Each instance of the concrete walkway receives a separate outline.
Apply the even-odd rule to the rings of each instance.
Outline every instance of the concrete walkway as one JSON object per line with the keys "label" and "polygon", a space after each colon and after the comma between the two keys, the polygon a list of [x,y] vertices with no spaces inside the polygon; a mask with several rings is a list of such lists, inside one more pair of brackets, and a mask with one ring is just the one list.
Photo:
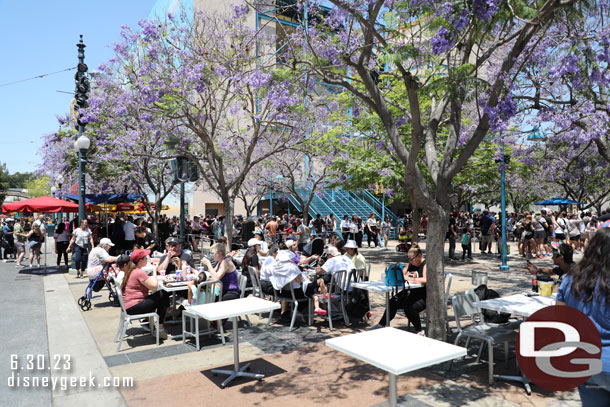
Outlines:
{"label": "concrete walkway", "polygon": [[[252,328],[240,327],[240,359],[253,362],[252,368],[268,375],[263,382],[237,380],[224,390],[218,387],[218,378],[209,373],[212,368],[231,364],[233,359],[231,332],[227,332],[227,346],[222,346],[218,337],[202,338],[202,349],[198,352],[189,344],[183,345],[181,341],[169,339],[157,347],[152,337],[136,325],[128,331],[131,335],[118,353],[113,339],[117,328],[119,309],[107,302],[107,289],[94,293],[91,310],[82,312],[76,302],[84,292],[88,280],[74,278],[74,272],[42,275],[19,274],[13,263],[0,263],[0,281],[4,290],[2,301],[6,311],[0,322],[0,338],[4,344],[0,366],[4,378],[0,393],[0,406],[112,406],[190,405],[195,400],[205,400],[205,405],[240,406],[314,406],[331,403],[334,407],[386,405],[388,379],[386,373],[326,347],[323,341],[330,337],[358,332],[377,323],[383,311],[383,296],[371,295],[373,317],[366,323],[355,323],[347,328],[340,322],[334,331],[329,331],[327,322],[318,319],[312,327],[304,326],[291,333],[286,326],[274,324],[267,330],[265,317],[251,316]],[[477,356],[471,354],[463,361],[457,361],[450,372],[442,364],[401,376],[398,381],[399,400],[409,406],[508,406],[523,405],[576,407],[580,405],[577,392],[547,392],[535,387],[532,395],[528,397],[522,387],[504,381],[487,386],[487,364],[475,362]],[[504,294],[531,289],[530,276],[524,270],[525,261],[514,256],[509,259],[510,272],[498,272],[499,258],[475,253],[472,263],[448,262],[445,269],[453,273],[452,293],[471,288],[470,274],[472,269],[489,272],[489,286]],[[15,373],[42,376],[58,382],[58,388],[8,388],[7,381],[11,373],[10,354],[16,354],[20,362]],[[406,253],[397,253],[391,248],[387,250],[365,248],[360,251],[372,264],[371,279],[378,279],[387,263],[406,262]],[[22,371],[27,354],[44,355],[47,361],[65,363],[68,354],[70,369]],[[62,391],[61,379],[94,376],[96,386],[70,386]],[[100,389],[104,376],[121,379],[132,377],[135,385]],[[407,330],[407,319],[398,314],[391,326]],[[508,372],[500,362],[496,368],[498,373],[514,373],[514,358]],[[170,333],[181,333],[180,325],[166,325]],[[550,262],[546,259],[535,261],[542,264]]]}
{"label": "concrete walkway", "polygon": [[[3,377],[10,377],[12,373],[9,357],[15,354],[19,362],[15,375],[45,377],[48,382],[26,387],[22,379],[20,387],[10,388],[11,383],[4,379],[0,392],[0,406],[54,406],[79,407],[84,405],[105,407],[126,405],[120,391],[113,386],[112,376],[98,349],[79,308],[73,297],[64,274],[56,272],[57,268],[49,268],[47,275],[35,274],[29,269],[16,268],[14,263],[0,263],[0,279],[4,292],[2,298],[4,312],[0,324],[0,338],[3,344],[1,371]],[[33,358],[33,370],[26,362]]]}

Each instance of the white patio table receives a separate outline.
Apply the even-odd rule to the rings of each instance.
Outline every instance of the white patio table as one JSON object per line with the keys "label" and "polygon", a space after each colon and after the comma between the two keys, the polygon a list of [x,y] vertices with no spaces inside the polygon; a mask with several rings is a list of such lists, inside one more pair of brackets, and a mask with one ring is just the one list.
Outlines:
{"label": "white patio table", "polygon": [[333,348],[372,365],[389,373],[389,406],[397,407],[397,376],[412,371],[465,356],[466,348],[461,347],[390,327],[329,339],[325,341],[326,346]]}

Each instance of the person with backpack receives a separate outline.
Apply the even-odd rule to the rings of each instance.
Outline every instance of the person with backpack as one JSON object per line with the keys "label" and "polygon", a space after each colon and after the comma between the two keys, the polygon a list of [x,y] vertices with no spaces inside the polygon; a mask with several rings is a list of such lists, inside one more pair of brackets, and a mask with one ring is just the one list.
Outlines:
{"label": "person with backpack", "polygon": [[[389,316],[391,321],[394,317],[397,311],[402,308],[410,322],[412,323],[418,335],[425,336],[425,332],[422,328],[421,322],[419,314],[426,308],[426,286],[418,288],[402,290],[390,300],[389,308],[390,312]],[[408,283],[426,284],[426,275],[427,269],[426,262],[420,249],[416,247],[409,249],[408,254],[409,264],[403,268],[404,278]],[[386,321],[386,314],[385,311],[380,321],[374,328],[378,328],[385,327]]]}

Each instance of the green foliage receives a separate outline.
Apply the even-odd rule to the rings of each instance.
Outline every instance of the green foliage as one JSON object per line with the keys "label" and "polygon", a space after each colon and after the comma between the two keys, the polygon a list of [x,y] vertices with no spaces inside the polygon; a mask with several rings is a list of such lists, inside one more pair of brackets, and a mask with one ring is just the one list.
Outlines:
{"label": "green foliage", "polygon": [[46,176],[39,176],[41,177],[33,178],[26,182],[26,186],[28,193],[32,198],[51,194],[50,185],[49,187],[50,182],[50,178]]}

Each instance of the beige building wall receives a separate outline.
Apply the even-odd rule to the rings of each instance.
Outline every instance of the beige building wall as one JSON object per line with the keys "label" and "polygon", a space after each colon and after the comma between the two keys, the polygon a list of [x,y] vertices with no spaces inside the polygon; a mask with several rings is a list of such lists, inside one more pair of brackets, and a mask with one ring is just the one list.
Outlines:
{"label": "beige building wall", "polygon": [[[202,214],[204,215],[210,214],[211,216],[224,215],[224,208],[223,203],[217,194],[204,189],[201,186],[193,190],[192,209],[190,216]],[[239,214],[246,215],[246,211],[243,202],[239,199],[237,199],[234,204],[234,213],[235,215]]]}

